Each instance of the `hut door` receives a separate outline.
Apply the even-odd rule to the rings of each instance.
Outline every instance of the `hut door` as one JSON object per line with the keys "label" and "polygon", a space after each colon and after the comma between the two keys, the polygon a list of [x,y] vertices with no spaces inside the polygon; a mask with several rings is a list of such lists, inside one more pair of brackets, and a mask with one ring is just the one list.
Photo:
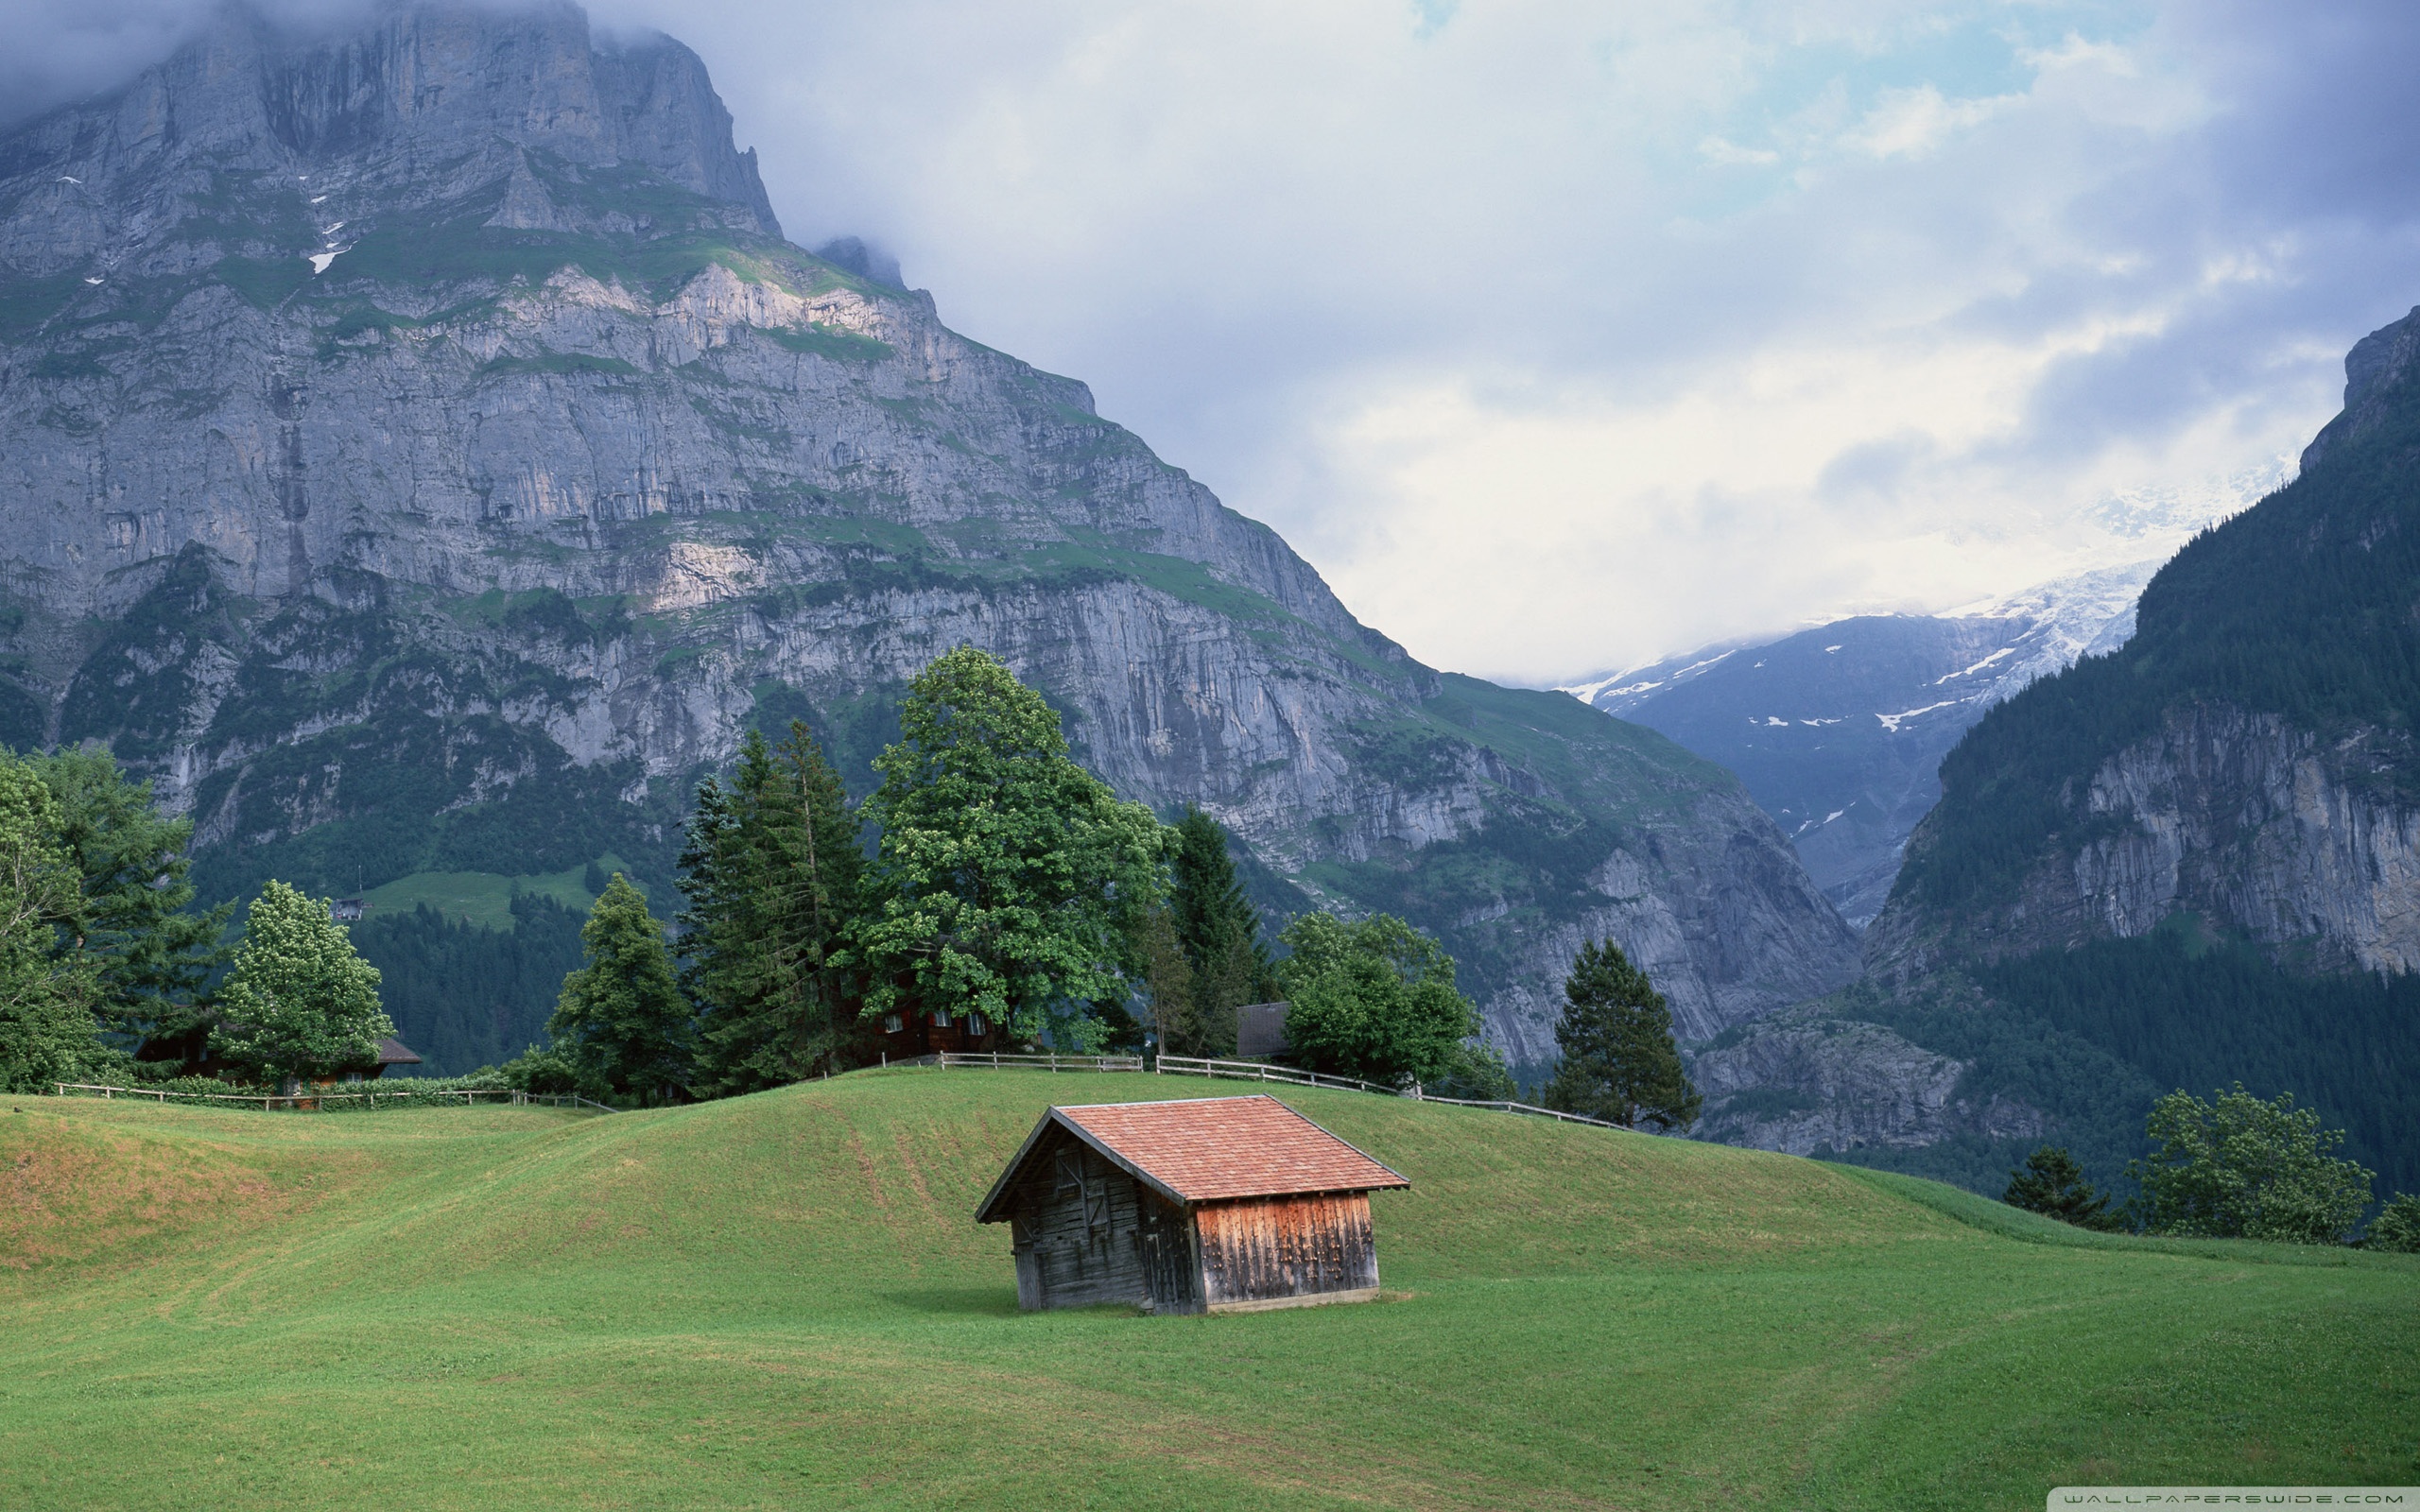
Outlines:
{"label": "hut door", "polygon": [[1153,1313],[1188,1314],[1201,1312],[1198,1265],[1192,1242],[1191,1215],[1142,1193],[1138,1240],[1148,1300]]}

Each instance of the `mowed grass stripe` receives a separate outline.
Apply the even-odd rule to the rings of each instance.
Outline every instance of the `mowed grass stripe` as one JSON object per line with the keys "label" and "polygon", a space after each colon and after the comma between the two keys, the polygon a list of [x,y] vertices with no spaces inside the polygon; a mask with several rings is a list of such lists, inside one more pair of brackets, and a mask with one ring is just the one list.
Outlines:
{"label": "mowed grass stripe", "polygon": [[2420,1468],[2420,1265],[2389,1260],[2315,1268],[2273,1246],[2082,1248],[1987,1231],[1947,1199],[1800,1160],[1348,1093],[1287,1090],[1285,1099],[1416,1182],[1375,1200],[1387,1303],[1211,1319],[1016,1313],[1005,1230],[973,1225],[973,1207],[1046,1105],[1235,1091],[1175,1078],[899,1070],[696,1108],[599,1118],[508,1108],[293,1116],[33,1099],[0,1125],[0,1171],[54,1195],[6,1229],[13,1263],[0,1274],[0,1504],[328,1504],[379,1492],[403,1505],[1247,1505],[1626,1506],[2037,1506],[2047,1486],[2069,1480],[2410,1480]]}

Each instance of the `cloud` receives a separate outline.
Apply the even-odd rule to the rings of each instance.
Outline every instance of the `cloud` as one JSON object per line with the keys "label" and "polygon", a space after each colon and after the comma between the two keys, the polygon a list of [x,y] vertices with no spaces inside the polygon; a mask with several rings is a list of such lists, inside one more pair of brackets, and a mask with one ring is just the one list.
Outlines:
{"label": "cloud", "polygon": [[[2407,7],[2177,0],[2013,3],[1411,0],[1034,0],[1033,4],[602,0],[600,24],[668,29],[705,57],[794,236],[877,241],[969,335],[1092,383],[1105,411],[1302,548],[1365,618],[1441,665],[1538,682],[1855,609],[1962,603],[2142,548],[2094,512],[2112,498],[2234,475],[2291,453],[2334,408],[2345,347],[2420,300],[2420,13]],[[0,0],[7,35],[39,40],[0,67],[0,87],[54,97],[177,32],[191,13],[164,0]]]}

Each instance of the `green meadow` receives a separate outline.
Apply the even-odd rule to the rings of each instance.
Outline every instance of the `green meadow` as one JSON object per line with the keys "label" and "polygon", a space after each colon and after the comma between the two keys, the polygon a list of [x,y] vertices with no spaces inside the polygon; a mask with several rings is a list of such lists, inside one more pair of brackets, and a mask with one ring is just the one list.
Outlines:
{"label": "green meadow", "polygon": [[[369,890],[363,896],[374,917],[409,913],[424,903],[450,919],[486,928],[508,931],[516,927],[510,902],[516,891],[544,895],[577,912],[585,913],[596,897],[586,887],[584,864],[553,873],[513,876],[486,872],[418,872]],[[608,874],[628,869],[620,858],[609,853],[596,863]]]}
{"label": "green meadow", "polygon": [[1046,1105],[1231,1092],[1179,1078],[893,1070],[684,1108],[602,1116],[505,1108],[285,1115],[31,1097],[0,1104],[0,1507],[1295,1506],[2034,1508],[2060,1483],[2420,1483],[2420,1262],[2249,1244],[2163,1244],[2082,1234],[1933,1185],[1782,1157],[1346,1092],[1287,1091],[1286,1101],[1412,1177],[1413,1190],[1374,1198],[1386,1301],[1215,1318],[1016,1311],[1006,1231],[971,1222],[977,1201]]}

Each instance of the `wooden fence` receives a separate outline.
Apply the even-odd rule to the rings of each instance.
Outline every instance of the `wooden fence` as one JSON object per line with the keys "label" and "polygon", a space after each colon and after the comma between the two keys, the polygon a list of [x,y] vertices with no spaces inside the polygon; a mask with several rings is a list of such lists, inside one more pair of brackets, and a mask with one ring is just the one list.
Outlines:
{"label": "wooden fence", "polygon": [[507,1100],[510,1105],[584,1108],[605,1114],[619,1111],[610,1106],[572,1094],[543,1094],[509,1090],[473,1090],[452,1089],[334,1091],[319,1091],[291,1094],[258,1095],[178,1092],[162,1090],[95,1085],[56,1083],[58,1096],[80,1095],[112,1099],[120,1096],[166,1102],[171,1099],[232,1103],[244,1106],[257,1105],[264,1110],[314,1110],[324,1102],[365,1101],[374,1110],[382,1099],[389,1103],[422,1100],[459,1100],[467,1107],[479,1100]]}
{"label": "wooden fence", "polygon": [[1624,1126],[1582,1115],[1507,1100],[1484,1101],[1435,1096],[1426,1093],[1418,1084],[1403,1090],[1356,1079],[1266,1063],[1160,1055],[1149,1062],[1141,1056],[1072,1056],[942,1053],[901,1063],[949,1067],[1025,1067],[1056,1071],[1150,1072],[1285,1085],[1352,1090],[1450,1105],[1495,1110],[1610,1128]]}
{"label": "wooden fence", "polygon": [[928,1065],[945,1068],[1038,1069],[1050,1071],[1139,1073],[1148,1069],[1141,1056],[977,1053],[941,1053],[900,1062],[904,1065]]}
{"label": "wooden fence", "polygon": [[1255,1062],[1230,1061],[1163,1055],[1157,1057],[1156,1068],[1162,1074],[1188,1074],[1303,1086],[1342,1088],[1444,1104],[1538,1116],[1602,1127],[1619,1128],[1623,1125],[1581,1115],[1511,1101],[1482,1101],[1436,1096],[1426,1093],[1417,1083],[1404,1090],[1354,1079]]}

